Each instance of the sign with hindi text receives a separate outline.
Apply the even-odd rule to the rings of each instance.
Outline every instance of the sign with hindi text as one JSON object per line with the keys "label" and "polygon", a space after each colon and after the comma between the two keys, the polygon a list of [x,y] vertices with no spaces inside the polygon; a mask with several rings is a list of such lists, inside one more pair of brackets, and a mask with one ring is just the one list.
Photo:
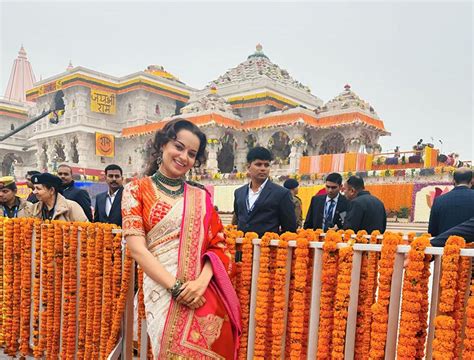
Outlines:
{"label": "sign with hindi text", "polygon": [[114,149],[115,139],[113,135],[108,134],[96,133],[96,155],[99,156],[110,157],[114,157]]}
{"label": "sign with hindi text", "polygon": [[90,96],[91,104],[91,111],[106,114],[116,114],[116,94],[110,93],[95,89],[91,89],[91,98]]}

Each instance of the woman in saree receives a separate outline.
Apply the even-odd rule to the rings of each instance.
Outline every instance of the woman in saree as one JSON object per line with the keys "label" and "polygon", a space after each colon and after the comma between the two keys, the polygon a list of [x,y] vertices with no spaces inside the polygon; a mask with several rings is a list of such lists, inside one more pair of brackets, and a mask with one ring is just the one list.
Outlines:
{"label": "woman in saree", "polygon": [[214,208],[209,194],[203,187],[188,183],[183,180],[186,173],[193,167],[198,167],[205,159],[206,137],[197,126],[184,119],[176,119],[166,124],[163,129],[156,133],[153,145],[153,154],[146,171],[148,176],[133,181],[125,186],[122,202],[123,231],[130,253],[144,272],[143,288],[147,327],[154,359],[236,359],[241,329],[239,302],[230,280],[234,270],[233,259],[226,247],[222,224]]}

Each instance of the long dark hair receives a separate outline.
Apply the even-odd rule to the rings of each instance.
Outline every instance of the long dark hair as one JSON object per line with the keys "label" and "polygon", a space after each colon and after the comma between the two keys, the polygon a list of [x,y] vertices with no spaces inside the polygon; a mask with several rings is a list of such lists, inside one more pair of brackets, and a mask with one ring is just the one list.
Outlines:
{"label": "long dark hair", "polygon": [[164,128],[156,132],[152,147],[152,152],[148,160],[146,168],[145,175],[150,176],[154,174],[158,169],[157,159],[162,156],[162,147],[172,140],[177,140],[177,134],[182,130],[187,130],[189,131],[198,137],[200,142],[198,151],[196,155],[196,159],[194,167],[200,167],[206,160],[206,155],[205,150],[207,142],[206,136],[196,125],[189,121],[181,118],[177,118],[167,123]]}

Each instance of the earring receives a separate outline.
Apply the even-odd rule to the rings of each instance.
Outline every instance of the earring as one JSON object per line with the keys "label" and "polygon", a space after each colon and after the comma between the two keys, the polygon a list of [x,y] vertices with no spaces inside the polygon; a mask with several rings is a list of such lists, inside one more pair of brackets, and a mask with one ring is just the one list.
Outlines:
{"label": "earring", "polygon": [[160,164],[161,166],[162,160],[162,155],[160,155],[162,154],[158,155],[156,162],[159,168]]}

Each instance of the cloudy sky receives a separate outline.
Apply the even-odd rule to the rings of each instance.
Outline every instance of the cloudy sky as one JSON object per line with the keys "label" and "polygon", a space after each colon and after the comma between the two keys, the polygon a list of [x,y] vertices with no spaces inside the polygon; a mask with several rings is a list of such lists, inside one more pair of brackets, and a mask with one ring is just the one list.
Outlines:
{"label": "cloudy sky", "polygon": [[256,43],[262,43],[265,54],[275,63],[288,70],[293,77],[311,88],[313,93],[326,102],[341,92],[346,83],[374,107],[392,135],[381,140],[384,151],[389,151],[398,145],[407,150],[421,138],[442,147],[443,152],[457,151],[465,159],[473,159],[473,110],[472,83],[473,7],[471,2],[374,2],[296,3],[274,2],[142,2],[14,2],[2,1],[0,5],[0,51],[0,95],[4,94],[12,64],[22,43],[27,52],[37,79],[48,77],[64,71],[70,59],[74,66],[82,66],[120,77],[144,69],[150,64],[159,64],[192,87],[201,88],[227,70],[245,60],[255,49]]}

